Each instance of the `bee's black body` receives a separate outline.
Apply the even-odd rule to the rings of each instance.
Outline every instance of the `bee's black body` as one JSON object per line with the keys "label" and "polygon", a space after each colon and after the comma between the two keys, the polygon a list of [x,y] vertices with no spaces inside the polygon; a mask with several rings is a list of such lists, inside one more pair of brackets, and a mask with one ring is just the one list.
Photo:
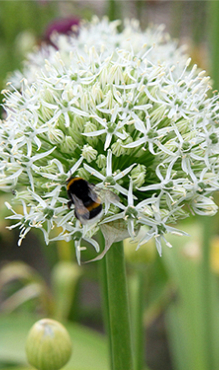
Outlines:
{"label": "bee's black body", "polygon": [[75,216],[83,223],[94,218],[101,213],[102,209],[102,205],[100,200],[98,196],[93,189],[94,185],[91,184],[82,178],[78,177],[72,177],[67,180],[67,193],[69,198],[68,207],[71,208],[74,203],[75,209]]}

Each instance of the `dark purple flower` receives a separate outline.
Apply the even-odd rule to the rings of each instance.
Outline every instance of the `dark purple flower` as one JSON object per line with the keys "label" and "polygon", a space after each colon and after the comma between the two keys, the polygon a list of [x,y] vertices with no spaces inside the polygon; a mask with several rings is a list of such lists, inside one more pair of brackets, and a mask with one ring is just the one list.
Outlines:
{"label": "dark purple flower", "polygon": [[51,36],[53,32],[55,32],[63,34],[68,34],[73,32],[77,34],[77,31],[75,31],[71,28],[74,26],[79,26],[80,21],[78,18],[74,17],[71,17],[67,18],[61,18],[54,20],[48,25],[44,34],[44,40],[51,43]]}

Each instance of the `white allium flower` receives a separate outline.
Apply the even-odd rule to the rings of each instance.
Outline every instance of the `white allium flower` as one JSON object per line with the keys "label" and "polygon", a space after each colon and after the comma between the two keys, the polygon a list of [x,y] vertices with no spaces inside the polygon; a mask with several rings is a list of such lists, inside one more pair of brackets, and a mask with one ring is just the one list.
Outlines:
{"label": "white allium flower", "polygon": [[[13,202],[22,204],[23,214],[17,213],[13,206],[6,204],[13,214],[9,218],[17,221],[15,225],[21,228],[19,244],[31,228],[41,228],[47,244],[52,240],[74,240],[78,262],[83,248],[82,241],[87,240],[99,253],[99,244],[92,238],[100,227],[106,240],[106,251],[112,243],[129,236],[134,237],[142,225],[146,225],[145,234],[139,242],[139,246],[154,236],[159,253],[161,253],[161,240],[167,242],[164,234],[171,233],[184,234],[170,225],[176,221],[187,216],[189,212],[205,215],[213,215],[218,209],[210,195],[219,188],[219,146],[218,95],[211,92],[211,85],[204,71],[199,71],[196,66],[190,67],[191,61],[160,27],[141,31],[136,21],[125,21],[122,33],[116,29],[121,22],[95,19],[91,23],[82,23],[78,37],[56,35],[53,41],[57,47],[47,46],[31,54],[25,64],[22,72],[16,72],[4,93],[5,120],[0,123],[0,189],[14,193]],[[74,210],[67,207],[68,200],[65,181],[72,175],[82,177],[91,183],[115,194],[114,201],[105,196],[102,217],[82,226],[76,218]]]}

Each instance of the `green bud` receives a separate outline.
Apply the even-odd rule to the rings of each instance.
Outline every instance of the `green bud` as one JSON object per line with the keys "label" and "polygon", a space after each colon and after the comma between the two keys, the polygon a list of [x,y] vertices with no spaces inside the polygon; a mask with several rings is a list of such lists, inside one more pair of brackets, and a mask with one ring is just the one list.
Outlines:
{"label": "green bud", "polygon": [[86,180],[89,181],[90,177],[90,173],[83,168],[79,168],[77,172],[78,176],[81,177]]}
{"label": "green bud", "polygon": [[73,122],[71,126],[73,130],[72,129],[72,133],[73,135],[75,131],[78,130],[79,132],[83,132],[82,131],[84,127],[84,118],[76,115],[74,115],[74,117]]}
{"label": "green bud", "polygon": [[[50,103],[52,104],[56,103],[57,99],[59,99],[59,95],[57,91],[55,94],[54,90],[48,88],[43,91],[43,96],[42,96],[44,101],[48,102],[46,103]],[[54,116],[54,112],[53,110],[53,114]],[[43,106],[44,108],[44,105]],[[52,113],[52,110],[51,111]]]}
{"label": "green bud", "polygon": [[96,104],[100,104],[103,99],[104,99],[104,95],[99,83],[96,83],[92,88],[91,93],[93,97],[94,101]]}
{"label": "green bud", "polygon": [[146,167],[143,165],[138,164],[131,172],[131,177],[133,180],[133,186],[135,187],[139,187],[143,185],[145,180],[146,171]]}
{"label": "green bud", "polygon": [[98,167],[101,169],[106,167],[106,157],[102,154],[101,154],[97,157],[97,161],[96,162]]}
{"label": "green bud", "polygon": [[119,139],[114,143],[112,145],[112,153],[117,157],[118,157],[124,154],[125,152],[125,147],[124,149],[123,144],[121,140]]}
{"label": "green bud", "polygon": [[[90,121],[88,121],[85,125],[84,133],[88,133],[93,132],[97,130],[97,126],[93,123]],[[89,144],[93,146],[96,146],[98,142],[99,138],[95,136],[89,137],[91,136],[87,136],[86,139]]]}
{"label": "green bud", "polygon": [[87,144],[83,146],[82,153],[83,157],[87,160],[88,163],[91,162],[96,159],[97,154],[98,154],[97,150],[96,150],[91,146]]}
{"label": "green bud", "polygon": [[[78,145],[82,145],[84,141],[84,136],[81,135],[81,131],[80,131],[76,129],[70,127],[68,128],[69,136],[73,138],[74,142]],[[81,127],[81,129],[82,131],[83,127]]]}
{"label": "green bud", "polygon": [[62,143],[64,139],[64,135],[62,131],[59,129],[53,128],[51,126],[47,134],[48,136],[49,141],[53,144],[58,144]]}
{"label": "green bud", "polygon": [[163,117],[167,116],[166,115],[165,112],[166,108],[164,104],[160,104],[162,105],[158,105],[157,108],[153,109],[150,114],[150,118],[153,123],[163,119]]}
{"label": "green bud", "polygon": [[100,85],[103,89],[107,84],[108,86],[108,75],[109,71],[108,70],[108,66],[104,66],[106,67],[102,68],[100,75]]}
{"label": "green bud", "polygon": [[46,107],[43,105],[40,110],[41,114],[41,115],[45,121],[49,121],[53,116],[54,115],[54,111],[51,109],[47,107]]}
{"label": "green bud", "polygon": [[95,124],[90,121],[86,122],[85,126],[84,133],[89,133],[97,130],[97,128],[96,124]]}
{"label": "green bud", "polygon": [[119,65],[114,64],[110,69],[109,71],[108,78],[108,82],[109,84],[114,83],[120,85],[118,84],[124,83],[123,73],[122,71],[122,67]]}
{"label": "green bud", "polygon": [[26,347],[26,353],[29,364],[34,367],[38,370],[58,370],[62,368],[69,360],[72,352],[72,345],[70,337],[67,331],[62,324],[54,320],[50,319],[43,319],[36,322],[30,330],[27,338]]}
{"label": "green bud", "polygon": [[76,149],[77,145],[73,138],[72,137],[67,135],[64,140],[61,146],[61,151],[64,153],[71,153]]}

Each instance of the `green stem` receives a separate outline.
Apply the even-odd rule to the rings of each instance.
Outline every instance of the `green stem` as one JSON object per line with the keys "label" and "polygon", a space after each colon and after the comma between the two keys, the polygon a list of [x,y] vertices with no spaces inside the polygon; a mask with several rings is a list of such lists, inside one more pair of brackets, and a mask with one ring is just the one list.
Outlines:
{"label": "green stem", "polygon": [[145,293],[146,267],[139,264],[137,267],[135,275],[131,277],[130,282],[131,303],[133,323],[134,345],[134,351],[135,355],[134,364],[134,370],[142,370],[144,367],[144,352],[145,338],[143,320],[144,313]]}
{"label": "green stem", "polygon": [[182,1],[173,1],[171,5],[171,11],[170,18],[171,22],[170,26],[171,30],[171,35],[173,35],[178,38],[180,37],[180,33],[182,24],[181,19],[183,11],[183,5],[184,5]]}
{"label": "green stem", "polygon": [[146,6],[146,1],[144,2],[141,0],[136,0],[135,5],[136,7],[137,19],[141,21],[142,14],[143,8],[144,7]]}
{"label": "green stem", "polygon": [[219,42],[218,38],[219,30],[219,21],[218,23],[219,15],[219,2],[217,1],[210,1],[208,2],[209,10],[209,23],[211,51],[211,75],[214,81],[214,88],[219,89],[219,76],[218,72],[219,56]]}
{"label": "green stem", "polygon": [[207,365],[209,369],[214,369],[213,347],[212,338],[213,331],[212,312],[212,297],[211,293],[212,289],[212,279],[210,265],[210,249],[211,231],[212,217],[203,217],[203,246],[202,251],[203,249],[202,266],[202,294],[203,316],[204,334],[206,349],[206,353]]}
{"label": "green stem", "polygon": [[107,10],[108,16],[110,21],[112,21],[116,19],[119,19],[120,17],[120,5],[118,1],[114,0],[108,0],[108,12]]}
{"label": "green stem", "polygon": [[112,245],[106,255],[106,269],[108,292],[109,315],[110,323],[110,333],[112,349],[112,356],[113,370],[133,370],[133,357],[131,333],[128,299],[126,276],[124,256],[123,243],[121,242]]}
{"label": "green stem", "polygon": [[104,324],[106,335],[107,333],[109,351],[110,365],[110,369],[113,370],[112,355],[112,346],[110,332],[110,325],[109,310],[108,291],[107,278],[106,257],[104,256],[98,263],[99,277],[100,281],[101,297],[102,309]]}

